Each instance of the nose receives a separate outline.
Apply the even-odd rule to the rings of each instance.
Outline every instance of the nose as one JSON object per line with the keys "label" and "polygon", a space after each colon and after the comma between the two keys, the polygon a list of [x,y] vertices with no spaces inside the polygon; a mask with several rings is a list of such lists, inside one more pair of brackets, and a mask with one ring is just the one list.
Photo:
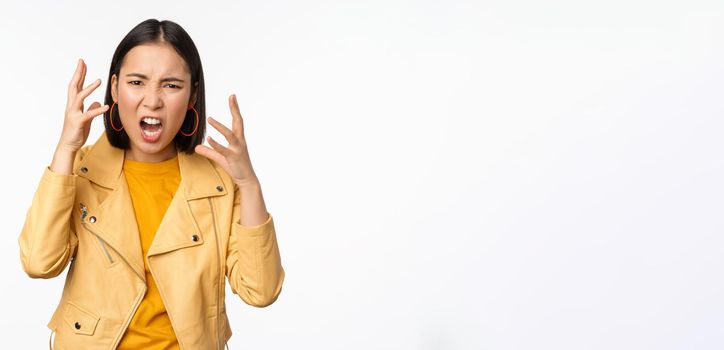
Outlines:
{"label": "nose", "polygon": [[161,87],[157,88],[150,86],[146,89],[143,101],[144,107],[151,109],[155,109],[159,108],[163,106],[163,100],[162,95],[163,93]]}

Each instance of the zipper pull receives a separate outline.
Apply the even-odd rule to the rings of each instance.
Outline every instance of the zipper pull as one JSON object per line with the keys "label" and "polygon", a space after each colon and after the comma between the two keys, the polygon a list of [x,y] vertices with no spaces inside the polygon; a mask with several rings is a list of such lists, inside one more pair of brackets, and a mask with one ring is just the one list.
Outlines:
{"label": "zipper pull", "polygon": [[85,218],[86,217],[88,213],[87,211],[87,207],[82,203],[80,203],[81,220]]}

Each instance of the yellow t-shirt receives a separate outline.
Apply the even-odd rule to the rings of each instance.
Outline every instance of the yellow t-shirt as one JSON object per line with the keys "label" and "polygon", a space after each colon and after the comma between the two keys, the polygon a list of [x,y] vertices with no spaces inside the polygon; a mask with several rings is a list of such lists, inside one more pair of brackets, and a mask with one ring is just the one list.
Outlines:
{"label": "yellow t-shirt", "polygon": [[140,235],[147,285],[148,289],[117,348],[118,349],[135,349],[158,350],[179,349],[179,345],[168,315],[154,280],[148,267],[146,255],[162,219],[170,203],[178,188],[181,179],[178,164],[177,156],[168,160],[154,163],[135,161],[125,159],[123,169],[130,192]]}

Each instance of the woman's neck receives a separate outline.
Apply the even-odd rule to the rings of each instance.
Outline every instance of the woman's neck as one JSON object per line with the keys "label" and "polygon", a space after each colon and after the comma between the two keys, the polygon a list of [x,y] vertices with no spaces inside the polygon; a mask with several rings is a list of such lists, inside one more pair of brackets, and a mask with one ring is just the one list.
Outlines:
{"label": "woman's neck", "polygon": [[161,151],[154,153],[148,153],[140,150],[132,145],[131,145],[130,149],[125,150],[125,158],[134,161],[155,163],[165,161],[170,159],[176,156],[177,152],[175,146],[172,141],[166,148]]}

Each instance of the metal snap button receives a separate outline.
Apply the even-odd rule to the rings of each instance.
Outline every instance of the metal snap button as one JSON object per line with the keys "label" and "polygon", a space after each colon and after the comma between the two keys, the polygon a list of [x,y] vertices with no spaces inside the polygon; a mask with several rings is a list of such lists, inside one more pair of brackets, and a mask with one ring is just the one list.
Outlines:
{"label": "metal snap button", "polygon": [[199,239],[198,235],[194,234],[193,236],[192,234],[192,240],[195,242],[199,240]]}
{"label": "metal snap button", "polygon": [[97,220],[95,216],[91,216],[89,220],[91,223],[95,223]]}
{"label": "metal snap button", "polygon": [[216,187],[217,191],[222,192],[223,190],[223,186],[220,185]]}
{"label": "metal snap button", "polygon": [[86,173],[87,173],[88,169],[88,168],[84,166],[85,167],[82,167],[80,168],[81,172]]}
{"label": "metal snap button", "polygon": [[75,326],[76,329],[80,329],[81,328],[81,324],[79,322],[75,322],[74,326]]}

